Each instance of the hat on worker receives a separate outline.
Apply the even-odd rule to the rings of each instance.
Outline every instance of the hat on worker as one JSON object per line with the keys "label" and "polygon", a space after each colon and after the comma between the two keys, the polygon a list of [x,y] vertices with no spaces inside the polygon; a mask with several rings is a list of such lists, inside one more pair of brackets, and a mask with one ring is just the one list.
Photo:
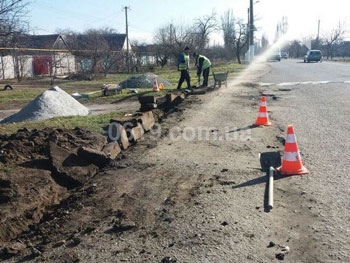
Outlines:
{"label": "hat on worker", "polygon": [[190,50],[190,49],[187,45],[184,49],[185,51]]}

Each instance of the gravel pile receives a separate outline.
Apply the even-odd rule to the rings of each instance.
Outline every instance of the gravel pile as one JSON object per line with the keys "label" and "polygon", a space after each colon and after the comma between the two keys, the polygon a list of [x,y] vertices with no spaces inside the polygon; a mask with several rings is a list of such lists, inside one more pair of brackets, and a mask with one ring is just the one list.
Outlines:
{"label": "gravel pile", "polygon": [[124,81],[120,82],[119,86],[123,89],[129,89],[148,88],[153,88],[154,79],[156,76],[158,84],[163,83],[164,87],[171,86],[172,84],[156,75],[151,73],[145,73],[147,74],[142,74],[133,76]]}
{"label": "gravel pile", "polygon": [[48,119],[53,117],[64,116],[75,116],[79,115],[84,116],[89,114],[89,110],[70,95],[63,90],[56,86],[47,90],[38,96],[27,105],[18,112],[2,120],[0,123],[11,123],[15,122],[36,121]]}

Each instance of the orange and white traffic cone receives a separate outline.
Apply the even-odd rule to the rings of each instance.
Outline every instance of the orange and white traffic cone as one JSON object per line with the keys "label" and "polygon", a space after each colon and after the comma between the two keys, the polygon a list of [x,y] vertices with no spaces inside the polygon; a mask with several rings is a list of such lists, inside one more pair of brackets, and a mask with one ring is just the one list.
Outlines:
{"label": "orange and white traffic cone", "polygon": [[159,91],[159,89],[157,79],[158,78],[154,77],[153,90],[154,91]]}
{"label": "orange and white traffic cone", "polygon": [[283,156],[282,165],[276,169],[282,174],[285,175],[300,175],[309,173],[309,171],[304,167],[302,163],[300,154],[297,143],[296,137],[294,133],[294,130],[293,125],[288,125],[287,132],[287,134]]}
{"label": "orange and white traffic cone", "polygon": [[264,96],[262,96],[259,108],[258,116],[254,124],[254,126],[259,126],[261,125],[268,126],[272,124],[269,121],[268,113],[267,110],[267,106],[266,97]]}

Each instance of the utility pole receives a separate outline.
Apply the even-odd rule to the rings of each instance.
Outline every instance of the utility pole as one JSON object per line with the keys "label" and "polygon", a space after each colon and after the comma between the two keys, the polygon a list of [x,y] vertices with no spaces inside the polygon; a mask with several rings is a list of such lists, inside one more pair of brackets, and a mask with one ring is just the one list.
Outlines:
{"label": "utility pole", "polygon": [[[248,8],[248,13],[247,28],[247,36],[248,52],[248,56],[250,56],[249,51],[250,39],[249,41],[250,37],[249,39],[250,31],[250,8]],[[250,62],[250,57],[249,60]]]}
{"label": "utility pole", "polygon": [[254,57],[254,21],[253,4],[253,0],[250,0],[249,15],[249,51],[249,62],[252,62]]}
{"label": "utility pole", "polygon": [[[314,49],[319,49],[320,47],[320,42],[319,38],[320,30],[320,18],[318,21],[318,26],[316,39],[312,45],[311,43],[311,48]],[[312,44],[312,41],[311,42]]]}
{"label": "utility pole", "polygon": [[173,44],[173,24],[170,24],[170,44]]}
{"label": "utility pole", "polygon": [[127,11],[129,8],[125,6],[124,8],[125,10],[126,27],[126,33],[127,49],[127,57],[126,55],[127,71],[129,75],[130,72],[130,63],[129,48],[129,44],[128,27],[128,20]]}

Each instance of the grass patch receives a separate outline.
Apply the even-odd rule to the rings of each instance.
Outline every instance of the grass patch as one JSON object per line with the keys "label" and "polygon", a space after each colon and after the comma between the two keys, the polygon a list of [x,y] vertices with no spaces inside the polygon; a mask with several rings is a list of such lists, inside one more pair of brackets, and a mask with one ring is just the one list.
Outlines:
{"label": "grass patch", "polygon": [[0,93],[0,103],[19,102],[28,102],[30,101],[46,90],[47,89],[41,88],[24,88],[23,87],[13,90],[1,90]]}
{"label": "grass patch", "polygon": [[[7,109],[13,109],[27,104],[47,89],[53,86],[58,86],[65,91],[70,94],[77,92],[83,94],[89,94],[89,98],[79,99],[80,104],[101,104],[116,103],[127,100],[136,100],[140,96],[149,96],[153,95],[162,96],[176,88],[180,73],[175,67],[166,67],[162,68],[156,68],[153,73],[170,82],[173,86],[167,87],[162,91],[156,92],[149,88],[141,89],[137,89],[138,93],[131,93],[124,89],[120,94],[108,96],[103,96],[101,90],[102,85],[111,83],[115,84],[127,79],[134,75],[144,73],[124,74],[110,74],[104,78],[97,77],[94,81],[78,81],[57,79],[53,85],[50,85],[50,79],[26,80],[18,83],[13,80],[0,81],[0,84],[11,84],[14,90],[0,90],[0,110]],[[122,112],[115,113],[104,114],[96,116],[58,117],[42,121],[10,124],[0,124],[0,133],[4,134],[13,133],[19,129],[25,127],[29,129],[41,129],[45,127],[50,127],[73,128],[78,127],[97,132],[101,132],[104,127],[109,124],[109,120],[126,114]],[[213,63],[209,79],[210,83],[213,79],[212,73],[229,72],[228,78],[233,78],[241,72],[246,66],[241,64],[233,63]],[[193,66],[190,70],[192,85],[197,84],[196,70]]]}
{"label": "grass patch", "polygon": [[26,128],[31,130],[36,129],[40,130],[48,127],[52,128],[56,128],[73,129],[77,127],[95,132],[102,133],[104,129],[108,126],[111,118],[117,118],[125,115],[127,113],[121,112],[114,112],[110,113],[98,115],[78,116],[57,117],[41,121],[25,122],[14,123],[8,124],[0,125],[0,134],[9,134],[14,133],[18,130],[22,128]]}

